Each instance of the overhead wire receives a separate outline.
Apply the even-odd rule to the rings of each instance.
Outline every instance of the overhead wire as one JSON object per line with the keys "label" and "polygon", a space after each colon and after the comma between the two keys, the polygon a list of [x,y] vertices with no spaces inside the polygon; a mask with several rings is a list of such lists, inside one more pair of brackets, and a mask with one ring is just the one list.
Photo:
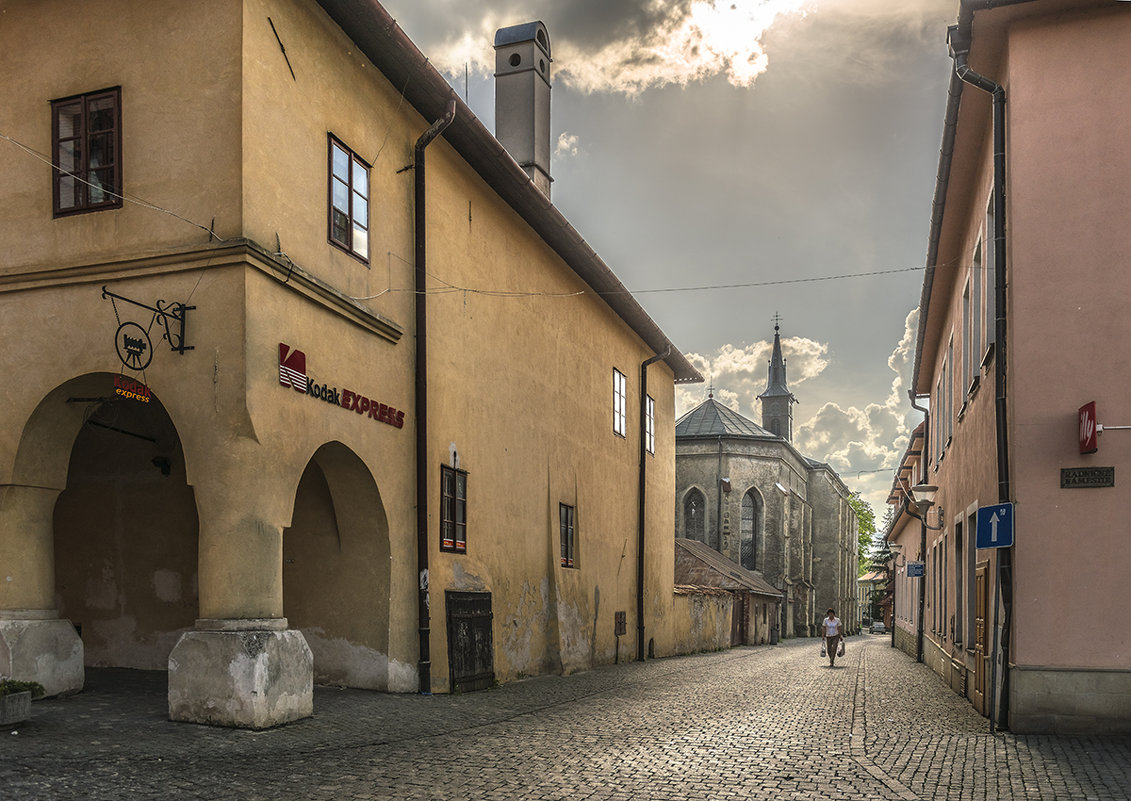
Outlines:
{"label": "overhead wire", "polygon": [[215,239],[222,243],[228,241],[215,233],[213,228],[196,222],[173,211],[130,194],[114,192],[102,186],[94,184],[78,175],[55,164],[50,157],[11,137],[0,131],[0,138],[9,142],[49,166],[55,171],[72,178],[90,187],[95,188],[109,195],[138,206],[166,214],[209,233],[210,237]]}

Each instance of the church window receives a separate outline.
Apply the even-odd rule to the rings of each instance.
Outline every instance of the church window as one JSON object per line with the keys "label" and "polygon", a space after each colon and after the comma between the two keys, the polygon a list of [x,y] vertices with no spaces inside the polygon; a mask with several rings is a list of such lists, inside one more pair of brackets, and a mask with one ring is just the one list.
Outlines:
{"label": "church window", "polygon": [[756,492],[752,489],[745,494],[742,500],[741,513],[741,563],[744,568],[751,570],[760,570],[759,555],[761,548],[761,504]]}
{"label": "church window", "polygon": [[705,499],[702,493],[696,489],[692,489],[685,498],[684,511],[684,537],[705,543]]}

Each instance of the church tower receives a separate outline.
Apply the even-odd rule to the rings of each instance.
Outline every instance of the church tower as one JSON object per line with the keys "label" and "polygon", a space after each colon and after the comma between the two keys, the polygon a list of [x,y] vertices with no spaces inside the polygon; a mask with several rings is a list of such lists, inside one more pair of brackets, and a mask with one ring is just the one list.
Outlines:
{"label": "church tower", "polygon": [[786,363],[782,355],[778,322],[781,318],[776,318],[774,328],[775,332],[772,356],[769,365],[768,383],[764,392],[758,396],[762,406],[762,427],[792,443],[792,405],[797,401],[788,388],[786,376]]}

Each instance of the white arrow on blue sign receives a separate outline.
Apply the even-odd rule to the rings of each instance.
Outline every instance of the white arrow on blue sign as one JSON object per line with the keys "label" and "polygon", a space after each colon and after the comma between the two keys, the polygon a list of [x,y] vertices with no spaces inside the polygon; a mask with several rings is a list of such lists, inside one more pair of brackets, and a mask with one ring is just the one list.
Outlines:
{"label": "white arrow on blue sign", "polygon": [[980,549],[986,549],[1010,547],[1014,544],[1013,503],[1004,503],[991,506],[980,507],[977,512],[976,547]]}

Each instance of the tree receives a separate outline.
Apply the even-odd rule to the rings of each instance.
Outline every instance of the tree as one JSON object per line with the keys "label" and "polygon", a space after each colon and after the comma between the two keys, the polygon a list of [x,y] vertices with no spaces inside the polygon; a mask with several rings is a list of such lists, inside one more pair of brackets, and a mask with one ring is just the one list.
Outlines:
{"label": "tree", "polygon": [[875,514],[870,504],[860,496],[860,492],[852,492],[848,500],[856,515],[858,522],[858,576],[864,574],[870,566],[870,555],[876,530],[875,521]]}

